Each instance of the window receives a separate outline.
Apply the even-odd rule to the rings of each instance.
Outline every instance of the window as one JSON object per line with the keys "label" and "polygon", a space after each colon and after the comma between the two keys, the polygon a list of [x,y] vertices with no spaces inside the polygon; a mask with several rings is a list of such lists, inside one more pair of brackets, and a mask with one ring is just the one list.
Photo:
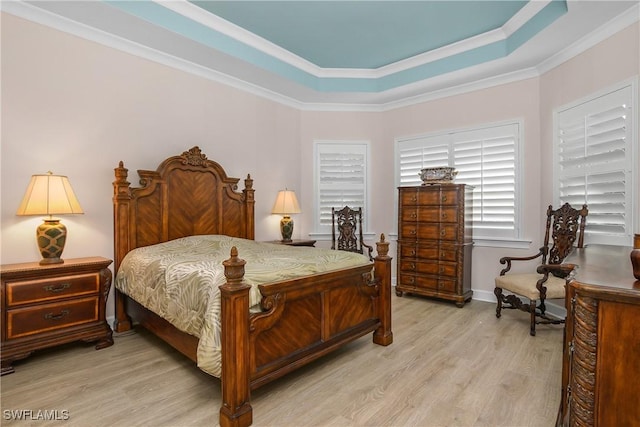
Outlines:
{"label": "window", "polygon": [[634,134],[636,125],[634,118],[638,115],[634,111],[635,84],[628,84],[561,108],[554,113],[554,181],[560,183],[554,190],[554,198],[558,205],[568,203],[575,207],[587,203],[589,211],[586,223],[587,242],[620,245],[630,245],[632,237],[634,196],[638,194],[637,176],[633,176],[633,165],[637,163],[637,154],[637,144]]}
{"label": "window", "polygon": [[317,233],[331,233],[331,207],[342,207],[347,205],[352,208],[363,207],[363,226],[365,230],[368,223],[367,190],[368,173],[367,168],[369,153],[369,142],[337,141],[316,141],[314,148],[315,166],[315,193],[317,197],[315,203],[315,228]]}
{"label": "window", "polygon": [[513,240],[519,237],[518,151],[520,142],[521,123],[511,123],[494,125],[473,129],[459,130],[399,140],[396,141],[396,160],[397,182],[399,186],[421,185],[419,173],[422,168],[429,167],[448,166],[455,167],[457,171],[456,182],[468,184],[474,186],[474,239],[494,240],[498,239]]}

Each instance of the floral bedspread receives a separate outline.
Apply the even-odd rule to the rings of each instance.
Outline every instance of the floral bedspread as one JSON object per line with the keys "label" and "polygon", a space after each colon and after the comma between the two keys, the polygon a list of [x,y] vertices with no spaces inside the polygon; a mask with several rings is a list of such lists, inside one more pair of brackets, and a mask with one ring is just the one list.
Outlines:
{"label": "floral bedspread", "polygon": [[116,288],[168,321],[179,329],[199,338],[197,354],[198,368],[218,378],[221,372],[220,299],[219,286],[225,283],[223,261],[229,258],[231,248],[236,245],[240,259],[246,260],[244,282],[252,286],[250,293],[250,306],[258,304],[261,297],[257,285],[261,284],[370,263],[368,257],[355,253],[318,248],[288,246],[218,235],[201,235],[182,238],[159,244],[135,249],[125,256],[114,281]]}

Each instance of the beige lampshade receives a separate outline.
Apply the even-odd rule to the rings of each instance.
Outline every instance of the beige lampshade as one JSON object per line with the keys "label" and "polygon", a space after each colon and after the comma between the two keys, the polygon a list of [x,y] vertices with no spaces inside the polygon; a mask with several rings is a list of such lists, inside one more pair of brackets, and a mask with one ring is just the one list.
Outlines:
{"label": "beige lampshade", "polygon": [[285,190],[279,191],[275,202],[272,210],[272,214],[281,214],[285,215],[301,213],[300,207],[294,191],[289,190]]}
{"label": "beige lampshade", "polygon": [[33,175],[26,191],[23,199],[16,213],[18,215],[45,215],[68,214],[82,214],[84,213],[66,176],[54,175],[50,173]]}

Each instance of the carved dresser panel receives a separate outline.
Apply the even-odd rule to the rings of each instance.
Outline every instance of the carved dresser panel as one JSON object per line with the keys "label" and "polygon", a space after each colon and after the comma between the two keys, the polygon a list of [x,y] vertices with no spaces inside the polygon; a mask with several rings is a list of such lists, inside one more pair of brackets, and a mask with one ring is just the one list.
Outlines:
{"label": "carved dresser panel", "polygon": [[630,257],[631,247],[623,247],[603,245],[592,245],[576,250],[565,262],[577,265],[568,281],[566,302],[567,312],[563,358],[562,396],[557,424],[563,426],[640,426],[640,333],[637,322],[640,318],[640,281],[636,281],[632,273]]}

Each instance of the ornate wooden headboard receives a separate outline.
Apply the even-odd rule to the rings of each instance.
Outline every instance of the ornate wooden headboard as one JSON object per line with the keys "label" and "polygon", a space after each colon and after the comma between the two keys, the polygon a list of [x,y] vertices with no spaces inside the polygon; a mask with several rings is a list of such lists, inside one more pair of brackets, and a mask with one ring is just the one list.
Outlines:
{"label": "ornate wooden headboard", "polygon": [[249,174],[245,180],[245,190],[237,191],[239,179],[227,177],[226,172],[219,164],[211,160],[196,146],[178,156],[169,157],[160,164],[156,171],[138,170],[141,187],[132,188],[127,180],[128,171],[121,160],[115,172],[113,204],[114,212],[114,236],[115,268],[116,272],[124,256],[132,249],[192,235],[219,234],[250,239],[254,239],[255,226],[254,217],[254,198],[253,181]]}

